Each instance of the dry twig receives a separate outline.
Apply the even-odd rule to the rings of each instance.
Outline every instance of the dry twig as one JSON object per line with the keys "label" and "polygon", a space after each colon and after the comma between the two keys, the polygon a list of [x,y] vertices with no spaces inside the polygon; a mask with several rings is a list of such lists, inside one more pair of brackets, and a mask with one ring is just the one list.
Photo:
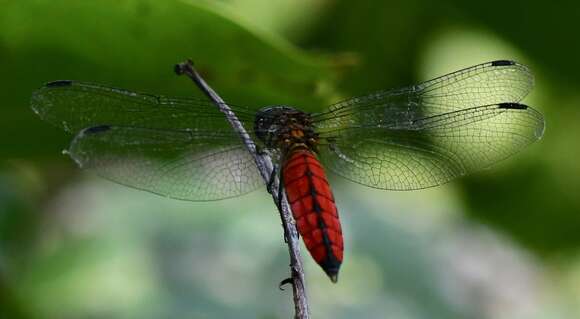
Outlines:
{"label": "dry twig", "polygon": [[[275,203],[281,203],[280,207],[278,207],[288,246],[290,256],[291,282],[292,283],[296,318],[309,318],[308,303],[305,288],[305,282],[304,273],[299,250],[299,240],[298,233],[285,195],[283,191],[281,200],[277,191],[270,191],[270,192]],[[273,164],[269,155],[263,152],[258,152],[255,144],[233,111],[224,101],[203,79],[195,69],[191,60],[188,60],[175,66],[175,70],[177,74],[181,75],[185,74],[200,88],[219,109],[225,116],[232,127],[239,135],[242,141],[255,160],[257,167],[267,185],[270,181],[273,169]],[[280,182],[277,175],[270,185],[271,190],[277,190]],[[282,281],[281,285],[287,282],[288,281]]]}

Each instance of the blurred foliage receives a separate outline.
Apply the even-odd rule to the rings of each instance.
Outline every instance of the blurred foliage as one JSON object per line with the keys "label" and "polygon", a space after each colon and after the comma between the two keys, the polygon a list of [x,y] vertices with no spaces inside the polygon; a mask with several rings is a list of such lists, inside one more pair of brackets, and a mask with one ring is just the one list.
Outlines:
{"label": "blurred foliage", "polygon": [[[332,86],[332,64],[308,55],[266,32],[259,31],[239,20],[225,7],[198,1],[61,1],[4,1],[0,17],[1,58],[3,73],[7,78],[0,97],[8,108],[0,123],[7,136],[18,136],[17,143],[10,143],[1,150],[4,154],[32,156],[54,154],[55,140],[63,141],[61,132],[51,131],[40,136],[34,131],[23,132],[23,128],[36,127],[38,123],[34,115],[21,109],[28,104],[31,92],[45,82],[57,79],[74,79],[166,95],[189,96],[195,94],[191,84],[173,74],[173,65],[189,57],[194,60],[206,79],[227,98],[244,105],[262,105],[266,103],[282,103],[302,105],[319,105],[330,93],[327,88]],[[253,67],[260,60],[260,68]]]}
{"label": "blurred foliage", "polygon": [[[461,1],[412,1],[389,3],[366,1],[354,3],[342,1],[330,7],[318,22],[318,26],[301,44],[307,47],[323,50],[354,51],[360,56],[361,63],[341,83],[340,88],[354,95],[385,87],[392,87],[414,82],[410,70],[427,69],[427,75],[421,73],[421,80],[465,66],[499,58],[515,59],[530,65],[535,72],[537,85],[531,105],[538,107],[546,116],[547,132],[545,139],[525,154],[498,166],[509,166],[501,173],[482,174],[462,180],[469,214],[506,231],[526,245],[545,255],[577,252],[580,241],[580,232],[576,231],[580,223],[580,201],[568,191],[580,188],[580,166],[574,158],[580,149],[572,142],[580,137],[580,131],[575,128],[579,98],[574,89],[580,84],[580,62],[574,56],[580,55],[580,42],[567,40],[579,26],[580,11],[577,5],[569,2],[548,8],[539,2],[522,3],[518,2],[488,1],[483,5],[477,2]],[[565,50],[553,50],[563,44],[567,44]],[[566,183],[562,179],[562,175],[568,175]],[[568,117],[557,113],[571,113]],[[566,137],[559,133],[569,132]]]}
{"label": "blurred foliage", "polygon": [[580,200],[579,129],[580,42],[574,40],[580,27],[580,4],[488,0],[484,3],[452,0],[435,1],[257,0],[196,1],[192,0],[111,0],[89,1],[59,0],[0,0],[0,129],[0,318],[138,318],[208,317],[269,318],[288,317],[291,312],[290,292],[277,293],[276,283],[287,275],[287,258],[278,220],[266,195],[258,193],[236,200],[212,203],[174,202],[93,179],[84,179],[74,165],[60,154],[70,137],[38,119],[29,108],[30,93],[45,82],[60,79],[75,79],[151,93],[181,96],[200,95],[190,82],[173,74],[172,65],[191,57],[208,81],[227,101],[256,108],[273,104],[287,104],[314,111],[338,99],[416,82],[492,59],[515,59],[529,65],[536,76],[536,88],[526,102],[545,113],[547,127],[544,140],[496,167],[438,189],[410,193],[382,192],[332,180],[344,221],[346,240],[346,260],[339,284],[332,286],[309,258],[305,258],[315,317],[420,318],[572,318],[580,308],[578,284],[580,235]]}

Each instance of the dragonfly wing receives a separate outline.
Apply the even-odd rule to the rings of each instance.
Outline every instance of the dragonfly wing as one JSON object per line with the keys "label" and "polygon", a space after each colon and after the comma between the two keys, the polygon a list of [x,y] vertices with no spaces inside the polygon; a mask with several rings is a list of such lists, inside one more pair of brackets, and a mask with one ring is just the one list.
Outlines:
{"label": "dragonfly wing", "polygon": [[410,94],[409,100],[411,107],[416,106],[422,110],[424,116],[456,111],[462,109],[508,102],[519,102],[532,90],[534,83],[534,78],[527,66],[512,61],[501,60],[481,64],[452,73],[417,85],[413,87],[414,94]]}
{"label": "dragonfly wing", "polygon": [[375,93],[346,100],[330,106],[328,111],[315,115],[322,126],[329,125],[333,127],[350,124],[353,116],[359,116],[359,122],[352,124],[363,125],[381,124],[386,122],[391,124],[395,121],[406,121],[425,116],[429,116],[456,111],[467,108],[509,102],[520,102],[532,89],[534,82],[533,76],[527,66],[512,61],[500,60],[481,64],[458,71],[415,85],[398,89],[375,92]]}
{"label": "dragonfly wing", "polygon": [[263,183],[252,157],[241,143],[233,143],[239,138],[232,133],[183,130],[169,130],[103,125],[82,130],[74,139],[68,152],[73,159],[82,167],[93,171],[106,178],[125,185],[173,198],[196,201],[214,200],[238,196],[254,190]]}
{"label": "dragonfly wing", "polygon": [[[222,130],[231,129],[224,116],[213,103],[208,100],[171,98],[135,92],[92,84],[73,81],[58,81],[49,83],[33,93],[31,101],[33,110],[43,119],[70,133],[75,134],[85,128],[101,125],[126,126],[161,129]],[[232,109],[247,128],[253,124],[253,112],[246,108],[236,106]]]}
{"label": "dragonfly wing", "polygon": [[313,116],[323,144],[320,149],[321,158],[325,165],[336,173],[361,184],[382,189],[402,190],[419,189],[439,185],[452,179],[489,166],[508,157],[543,136],[544,122],[542,115],[530,107],[518,103],[530,90],[533,84],[533,78],[526,67],[511,61],[494,61],[469,68],[417,85],[403,89],[381,92],[343,102],[332,106],[329,111]]}
{"label": "dragonfly wing", "polygon": [[543,135],[544,121],[540,113],[525,105],[508,103],[504,104],[484,106],[421,119],[406,128],[399,127],[395,129],[379,128],[354,129],[342,132],[339,138],[329,140],[329,144],[322,146],[320,152],[322,162],[334,172],[350,180],[369,186],[382,189],[401,190],[421,189],[446,183],[452,179],[489,166],[517,152]]}

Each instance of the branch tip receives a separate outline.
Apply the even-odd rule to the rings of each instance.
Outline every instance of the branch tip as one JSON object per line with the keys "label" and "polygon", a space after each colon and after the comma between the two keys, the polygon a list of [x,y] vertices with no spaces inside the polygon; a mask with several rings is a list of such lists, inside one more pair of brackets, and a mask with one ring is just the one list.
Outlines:
{"label": "branch tip", "polygon": [[174,72],[178,75],[182,75],[186,73],[196,73],[194,67],[193,61],[191,59],[187,59],[186,61],[179,63],[174,66]]}
{"label": "branch tip", "polygon": [[175,64],[174,67],[174,72],[178,75],[183,75],[183,73],[184,73],[182,64]]}

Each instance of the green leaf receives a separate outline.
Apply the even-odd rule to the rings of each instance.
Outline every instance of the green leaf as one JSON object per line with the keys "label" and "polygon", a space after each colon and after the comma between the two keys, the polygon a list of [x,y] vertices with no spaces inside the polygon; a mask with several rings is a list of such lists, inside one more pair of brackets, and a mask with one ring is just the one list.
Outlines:
{"label": "green leaf", "polygon": [[30,93],[45,82],[60,79],[72,79],[100,83],[149,93],[182,96],[200,95],[191,82],[173,73],[173,65],[191,57],[206,79],[226,100],[234,104],[243,104],[257,109],[268,104],[288,104],[311,110],[319,109],[321,105],[326,104],[333,91],[334,73],[332,64],[318,57],[309,55],[273,34],[263,31],[238,17],[225,6],[203,1],[142,1],[130,0],[74,1],[58,0],[54,1],[21,1],[4,3],[0,16],[0,69],[11,78],[3,80],[0,100],[4,102],[5,111],[0,124],[12,139],[9,147],[1,150],[13,155],[57,153],[65,142],[61,134],[42,124],[28,108]]}

